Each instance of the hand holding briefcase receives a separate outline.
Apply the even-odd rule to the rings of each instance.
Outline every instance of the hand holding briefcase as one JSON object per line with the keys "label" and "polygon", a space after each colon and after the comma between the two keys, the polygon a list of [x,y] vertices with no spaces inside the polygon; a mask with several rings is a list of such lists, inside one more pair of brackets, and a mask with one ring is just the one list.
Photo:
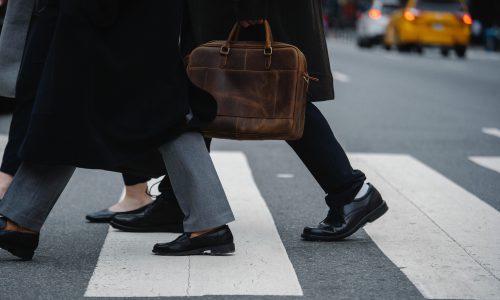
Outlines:
{"label": "hand holding briefcase", "polygon": [[308,85],[310,79],[316,80],[308,75],[306,59],[303,53],[295,46],[274,41],[269,23],[265,21],[265,42],[247,41],[238,41],[241,28],[239,23],[235,24],[227,41],[213,41],[202,45],[193,50],[188,59],[187,74],[193,84],[211,94],[217,102],[217,115],[213,122],[202,128],[204,135],[208,137],[243,140],[296,140],[301,138],[303,134]]}

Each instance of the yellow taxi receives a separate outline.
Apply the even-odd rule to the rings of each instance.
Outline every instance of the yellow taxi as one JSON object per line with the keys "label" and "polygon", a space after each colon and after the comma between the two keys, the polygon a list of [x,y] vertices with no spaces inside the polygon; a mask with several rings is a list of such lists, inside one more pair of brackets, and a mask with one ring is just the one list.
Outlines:
{"label": "yellow taxi", "polygon": [[421,54],[423,47],[430,46],[440,47],[442,56],[448,56],[451,49],[454,50],[457,56],[461,58],[465,57],[470,38],[471,31],[470,27],[473,21],[469,14],[464,0],[408,0],[404,7],[394,12],[386,29],[384,37],[384,44],[386,49],[391,49],[394,45],[400,51],[410,51],[414,49]]}

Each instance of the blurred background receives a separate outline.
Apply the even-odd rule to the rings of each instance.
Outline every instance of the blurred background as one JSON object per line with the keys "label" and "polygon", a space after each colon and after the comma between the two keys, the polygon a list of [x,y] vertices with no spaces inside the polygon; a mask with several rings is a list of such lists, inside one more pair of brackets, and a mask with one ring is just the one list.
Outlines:
{"label": "blurred background", "polygon": [[[496,0],[423,0],[419,1],[397,0],[323,0],[324,12],[324,24],[337,38],[356,39],[361,47],[370,47],[384,42],[385,37],[388,24],[392,28],[401,26],[397,21],[398,16],[406,21],[414,14],[415,18],[414,23],[424,23],[429,24],[433,22],[435,31],[438,30],[448,35],[450,28],[459,26],[445,19],[447,13],[455,15],[457,19],[470,27],[470,32],[465,35],[470,37],[470,41],[467,45],[482,47],[488,51],[500,51],[500,1]],[[433,35],[430,31],[425,33],[425,29],[414,26],[415,34]],[[442,41],[431,40],[429,44],[433,46],[443,45]],[[434,21],[429,18],[429,13],[439,13],[438,17],[434,16]],[[414,46],[423,46],[413,39]],[[444,44],[449,46],[449,42]]]}

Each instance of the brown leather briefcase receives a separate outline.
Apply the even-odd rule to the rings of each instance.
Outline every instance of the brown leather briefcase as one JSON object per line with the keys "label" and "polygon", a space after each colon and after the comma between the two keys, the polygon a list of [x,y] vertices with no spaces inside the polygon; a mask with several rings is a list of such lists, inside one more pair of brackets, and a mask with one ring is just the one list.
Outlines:
{"label": "brown leather briefcase", "polygon": [[315,79],[308,75],[306,59],[303,53],[295,46],[274,41],[269,23],[265,20],[264,24],[266,35],[265,42],[243,41],[238,41],[240,29],[239,22],[234,26],[227,41],[213,41],[197,47],[189,56],[187,62],[187,75],[195,85],[209,93],[214,97],[217,103],[217,115],[213,122],[202,128],[204,135],[208,137],[243,140],[296,140],[301,138],[303,133],[308,84],[310,79]]}

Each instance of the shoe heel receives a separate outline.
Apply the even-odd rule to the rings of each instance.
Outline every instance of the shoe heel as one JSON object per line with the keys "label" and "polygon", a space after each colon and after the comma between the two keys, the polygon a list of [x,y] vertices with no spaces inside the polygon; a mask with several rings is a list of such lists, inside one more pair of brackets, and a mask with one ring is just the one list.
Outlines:
{"label": "shoe heel", "polygon": [[23,260],[27,261],[32,260],[32,259],[34,255],[34,251],[24,250],[16,250],[12,251],[13,250],[9,251],[12,254],[18,257]]}
{"label": "shoe heel", "polygon": [[374,210],[368,220],[368,222],[372,223],[381,217],[388,211],[388,207],[385,201],[381,204],[381,205]]}
{"label": "shoe heel", "polygon": [[213,255],[218,255],[231,254],[235,252],[235,245],[234,243],[230,243],[225,245],[214,247],[210,249],[210,254]]}

